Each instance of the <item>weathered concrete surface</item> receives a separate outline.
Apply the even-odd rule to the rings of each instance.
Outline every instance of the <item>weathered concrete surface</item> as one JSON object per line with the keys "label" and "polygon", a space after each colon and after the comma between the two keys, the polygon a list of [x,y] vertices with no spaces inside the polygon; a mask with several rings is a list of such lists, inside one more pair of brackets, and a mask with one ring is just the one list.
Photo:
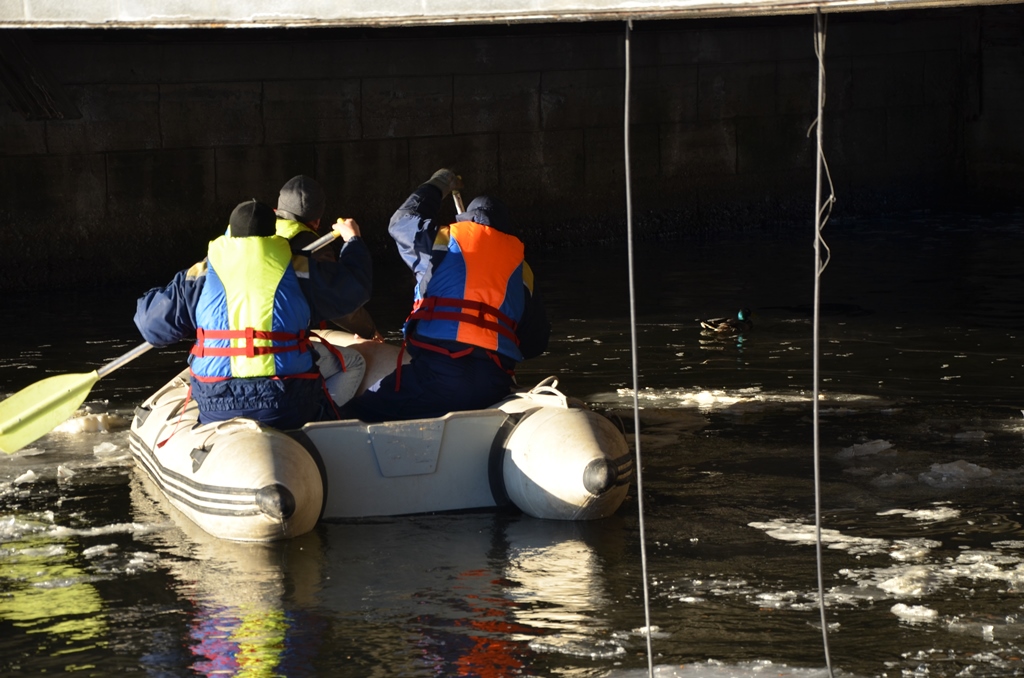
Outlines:
{"label": "weathered concrete surface", "polygon": [[1017,0],[538,0],[316,0],[276,0],[272,4],[255,0],[216,2],[209,0],[23,0],[16,1],[0,2],[0,27],[153,27],[162,28],[201,27],[267,27],[439,25],[492,23],[696,18],[804,13],[884,10],[1003,4]]}
{"label": "weathered concrete surface", "polygon": [[[411,188],[442,166],[453,166],[466,178],[468,198],[487,190],[510,202],[532,247],[624,238],[623,86],[624,25],[614,23],[372,30],[27,31],[35,64],[49,72],[81,113],[81,119],[25,119],[0,89],[0,290],[160,281],[204,254],[206,241],[222,232],[233,205],[252,196],[273,204],[280,184],[298,172],[317,177],[328,190],[327,218],[356,217],[379,256],[388,252],[387,219]],[[838,197],[836,215],[870,214],[893,209],[943,207],[962,200],[985,206],[1020,205],[1024,174],[1022,5],[947,10],[833,15],[828,26],[825,148]],[[678,237],[714,229],[807,227],[813,212],[814,150],[808,131],[815,113],[817,73],[809,16],[636,23],[633,35],[631,149],[638,237]]]}

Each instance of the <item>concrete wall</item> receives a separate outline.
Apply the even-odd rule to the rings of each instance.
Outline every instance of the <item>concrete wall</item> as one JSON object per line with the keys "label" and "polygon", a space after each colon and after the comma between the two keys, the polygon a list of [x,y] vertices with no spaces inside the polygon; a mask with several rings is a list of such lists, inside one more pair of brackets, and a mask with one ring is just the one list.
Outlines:
{"label": "concrete wall", "polygon": [[[29,120],[0,102],[0,290],[162,280],[204,254],[206,241],[223,230],[232,206],[252,196],[273,204],[280,184],[298,172],[317,177],[329,191],[327,218],[355,216],[378,254],[387,251],[386,220],[409,190],[440,166],[454,166],[467,180],[467,198],[485,190],[505,197],[526,231],[531,247],[623,238],[623,26],[619,24],[550,25],[370,30],[29,31],[31,58],[81,111],[81,119]],[[951,199],[1019,204],[1024,152],[1019,120],[1024,104],[1021,5],[946,10],[834,15],[828,27],[826,151],[838,197],[837,215],[948,205]],[[809,16],[638,23],[632,38],[632,164],[639,237],[692,234],[707,229],[776,227],[796,220],[805,229],[813,213],[814,149],[807,132],[814,116],[817,75]]]}

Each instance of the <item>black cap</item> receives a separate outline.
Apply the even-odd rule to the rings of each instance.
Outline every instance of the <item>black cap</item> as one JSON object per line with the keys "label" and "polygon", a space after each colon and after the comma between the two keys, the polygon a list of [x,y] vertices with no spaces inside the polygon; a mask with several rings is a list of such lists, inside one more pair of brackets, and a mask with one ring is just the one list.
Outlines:
{"label": "black cap", "polygon": [[298,221],[307,224],[322,217],[325,207],[325,193],[323,188],[316,180],[304,175],[297,175],[284,184],[280,190],[277,207],[277,211],[287,218],[293,218]]}
{"label": "black cap", "polygon": [[255,200],[250,200],[239,204],[232,212],[229,221],[231,237],[248,237],[253,236],[264,237],[276,235],[276,216],[272,208]]}
{"label": "black cap", "polygon": [[485,195],[481,195],[470,202],[465,211],[456,217],[456,221],[470,221],[494,228],[504,233],[513,234],[513,224],[508,214],[507,208],[501,200],[495,197]]}

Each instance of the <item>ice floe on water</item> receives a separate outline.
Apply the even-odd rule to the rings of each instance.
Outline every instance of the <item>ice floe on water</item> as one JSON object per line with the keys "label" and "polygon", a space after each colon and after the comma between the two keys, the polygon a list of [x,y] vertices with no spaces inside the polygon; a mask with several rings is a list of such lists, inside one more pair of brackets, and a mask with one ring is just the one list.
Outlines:
{"label": "ice floe on water", "polygon": [[[890,543],[883,539],[859,537],[846,535],[834,529],[822,528],[821,533],[822,543],[831,549],[837,549],[863,555],[885,553]],[[781,519],[765,522],[750,522],[749,526],[762,530],[770,536],[779,540],[800,543],[812,544],[816,543],[817,533],[815,526],[787,520]]]}
{"label": "ice floe on water", "polygon": [[893,509],[877,513],[878,516],[885,516],[896,515],[923,522],[936,522],[952,520],[960,517],[961,512],[957,509],[947,506],[940,505],[932,509],[918,509],[914,510],[904,509]]}
{"label": "ice floe on water", "polygon": [[[652,407],[663,408],[695,408],[705,412],[717,408],[728,408],[741,403],[754,403],[761,402],[759,389],[754,388],[731,392],[723,390],[687,389],[656,389],[646,388],[640,390],[637,398],[642,408]],[[634,390],[627,388],[620,388],[614,393],[605,393],[591,396],[590,401],[601,404],[627,407],[632,405]]]}
{"label": "ice floe on water", "polygon": [[102,545],[98,545],[84,549],[82,552],[83,557],[90,559],[99,556],[109,555],[118,549],[118,544],[104,544]]}
{"label": "ice floe on water", "polygon": [[942,464],[933,464],[929,471],[919,474],[918,478],[925,484],[937,488],[951,488],[962,487],[972,482],[992,478],[993,472],[989,469],[964,460],[958,460],[953,462]]}
{"label": "ice floe on water", "polygon": [[26,447],[9,456],[8,458],[23,457],[29,457],[41,455],[46,453],[46,450],[40,447],[31,447]]}
{"label": "ice floe on water", "polygon": [[[784,664],[763,660],[730,663],[713,660],[677,665],[660,665],[652,667],[655,678],[754,678],[758,677],[787,678],[827,678],[829,674],[827,667],[813,668],[790,667]],[[616,669],[604,674],[602,678],[642,678],[649,675],[648,668],[641,669]],[[841,671],[835,671],[834,675],[844,678],[851,678],[853,674]]]}
{"label": "ice floe on water", "polygon": [[892,449],[893,445],[889,441],[881,440],[875,440],[864,443],[856,444],[842,449],[836,454],[836,458],[841,459],[850,459],[872,455]]}
{"label": "ice floe on water", "polygon": [[53,432],[73,435],[85,433],[108,432],[122,430],[128,428],[131,423],[131,419],[115,412],[102,412],[96,413],[85,410],[79,412],[54,428]]}
{"label": "ice floe on water", "polygon": [[536,638],[529,642],[529,648],[535,652],[556,653],[578,657],[586,657],[592,659],[609,659],[626,655],[626,650],[622,642],[614,638],[606,639],[593,637],[581,634],[556,633]]}
{"label": "ice floe on water", "polygon": [[843,472],[848,475],[867,477],[871,486],[881,489],[915,486],[943,490],[955,490],[981,486],[1013,487],[1024,483],[1024,468],[994,470],[981,464],[963,459],[929,463],[925,470],[913,471],[911,466],[920,454],[901,454],[891,442],[882,438],[854,444],[841,449],[833,457],[848,465]]}
{"label": "ice floe on water", "polygon": [[[1024,587],[1024,540],[1006,540],[993,542],[990,548],[972,548],[962,545],[951,555],[948,547],[944,549],[941,541],[924,537],[912,538],[852,537],[831,529],[822,529],[822,542],[830,548],[844,550],[859,557],[888,554],[893,563],[889,565],[842,568],[835,573],[851,583],[830,587],[825,598],[832,604],[855,604],[889,599],[900,602],[889,609],[902,620],[917,623],[929,623],[950,618],[940,609],[903,602],[935,595],[947,589],[971,589],[988,585],[1002,591],[1018,591]],[[895,509],[877,513],[879,517],[914,521],[922,525],[948,523],[957,534],[965,523],[958,508],[942,505],[926,509]],[[814,545],[816,537],[815,526],[786,520],[749,523],[776,539],[800,545]],[[765,591],[746,595],[761,607],[806,609],[807,603],[815,600],[815,592]],[[905,531],[904,527],[894,526],[893,531],[898,534]]]}
{"label": "ice floe on water", "polygon": [[897,603],[890,608],[892,613],[901,619],[913,623],[927,621],[931,621],[937,618],[938,614],[935,610],[925,606],[917,605],[909,605],[902,603]]}
{"label": "ice floe on water", "polygon": [[[690,388],[643,388],[638,392],[637,399],[641,408],[695,408],[702,412],[723,411],[743,412],[760,410],[769,405],[780,405],[784,406],[810,404],[811,394],[804,390],[778,391],[765,391],[757,386],[734,389],[708,389],[697,386]],[[851,407],[880,406],[886,402],[873,396],[845,393],[821,393],[818,401],[828,404],[822,409],[822,414],[841,414],[859,411]],[[616,392],[593,394],[586,399],[590,402],[608,406],[632,407],[634,390],[630,388],[619,388]]]}
{"label": "ice floe on water", "polygon": [[13,485],[19,485],[37,482],[39,476],[33,470],[29,469],[13,480]]}

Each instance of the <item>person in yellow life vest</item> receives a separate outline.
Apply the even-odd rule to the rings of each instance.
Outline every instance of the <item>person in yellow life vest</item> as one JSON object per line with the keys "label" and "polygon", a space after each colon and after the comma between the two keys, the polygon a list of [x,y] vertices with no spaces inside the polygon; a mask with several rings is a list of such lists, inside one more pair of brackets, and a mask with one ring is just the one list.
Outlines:
{"label": "person in yellow life vest", "polygon": [[[280,189],[276,211],[276,233],[290,242],[293,253],[298,253],[321,236],[321,220],[326,206],[326,194],[321,184],[314,179],[304,175],[297,175],[288,180]],[[363,306],[344,316],[330,319],[330,324],[367,339],[383,340],[370,314]],[[310,255],[315,260],[331,262],[338,260],[338,250],[334,247],[325,247]]]}
{"label": "person in yellow life vest", "polygon": [[302,255],[294,256],[287,240],[275,234],[275,213],[269,206],[252,200],[239,204],[231,214],[228,234],[210,242],[207,259],[176,275],[168,286],[153,288],[138,300],[134,321],[146,341],[160,347],[182,340],[196,340],[190,355],[191,396],[198,403],[201,424],[238,417],[251,418],[282,429],[294,428],[318,419],[333,418],[334,411],[316,363],[316,351],[311,349],[308,331],[312,322],[318,322],[317,311],[341,315],[361,306],[371,293],[372,263],[366,245],[360,241],[358,224],[349,219],[334,226],[347,239],[341,262],[319,262]]}
{"label": "person in yellow life vest", "polygon": [[546,349],[551,329],[530,268],[524,258],[524,244],[514,233],[504,204],[495,197],[478,196],[451,226],[435,221],[443,199],[462,183],[452,170],[441,169],[416,189],[390,219],[389,232],[416,279],[414,305],[404,327],[405,347],[412,360],[348,403],[344,413],[368,421],[437,417],[452,411],[487,408],[509,395],[514,383],[514,368],[521,360],[539,355]]}

